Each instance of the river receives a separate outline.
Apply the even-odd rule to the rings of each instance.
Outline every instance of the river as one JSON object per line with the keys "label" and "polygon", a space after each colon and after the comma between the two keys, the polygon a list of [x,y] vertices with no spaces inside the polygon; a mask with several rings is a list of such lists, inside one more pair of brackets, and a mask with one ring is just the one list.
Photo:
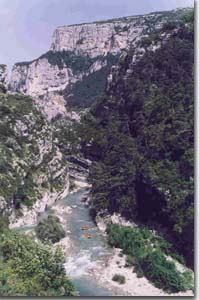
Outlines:
{"label": "river", "polygon": [[[53,213],[54,206],[67,206],[73,207],[70,214],[63,214],[63,217],[68,221],[65,229],[72,243],[69,249],[69,256],[66,257],[66,261],[64,265],[67,273],[69,275],[79,292],[80,296],[113,296],[112,292],[101,285],[92,275],[95,268],[98,264],[104,264],[107,258],[111,253],[111,249],[108,247],[107,243],[89,214],[89,210],[81,200],[88,194],[86,188],[80,188],[78,191],[71,193],[66,197],[58,201],[38,217],[38,221],[47,217],[48,215]],[[20,231],[34,230],[34,226],[20,227]],[[87,231],[82,231],[81,227],[88,224],[89,228]],[[84,236],[85,232],[91,234],[91,238],[85,238]]]}

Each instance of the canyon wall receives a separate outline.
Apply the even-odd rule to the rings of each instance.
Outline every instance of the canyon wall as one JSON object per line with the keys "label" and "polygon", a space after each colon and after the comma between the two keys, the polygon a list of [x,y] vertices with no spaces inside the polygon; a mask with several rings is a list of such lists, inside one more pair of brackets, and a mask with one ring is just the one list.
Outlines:
{"label": "canyon wall", "polygon": [[[10,81],[10,90],[13,92],[20,92],[32,96],[34,100],[48,119],[51,120],[59,115],[66,115],[72,118],[79,118],[73,109],[69,109],[68,103],[71,97],[74,98],[77,105],[85,98],[91,98],[87,106],[91,104],[99,94],[104,92],[107,77],[110,72],[112,65],[116,64],[122,51],[127,50],[131,47],[137,47],[137,43],[142,37],[146,37],[153,31],[161,28],[168,19],[176,18],[177,12],[168,12],[154,13],[141,16],[127,17],[99,22],[58,27],[54,33],[50,50],[38,58],[30,62],[16,63],[13,68]],[[79,82],[85,82],[84,86],[78,85]],[[102,77],[106,77],[102,83],[99,82]],[[86,84],[88,91],[84,89]]]}

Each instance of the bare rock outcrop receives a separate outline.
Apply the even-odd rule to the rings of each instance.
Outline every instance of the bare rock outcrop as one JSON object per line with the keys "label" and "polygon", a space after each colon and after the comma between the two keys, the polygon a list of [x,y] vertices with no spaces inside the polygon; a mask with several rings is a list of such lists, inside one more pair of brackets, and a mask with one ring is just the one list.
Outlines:
{"label": "bare rock outcrop", "polygon": [[161,26],[161,18],[158,18],[158,14],[151,14],[144,16],[129,17],[93,23],[58,27],[53,34],[52,44],[50,50],[39,58],[29,62],[16,63],[13,68],[10,80],[10,88],[12,92],[20,92],[32,96],[35,101],[49,121],[59,115],[66,115],[72,118],[79,117],[73,112],[69,111],[66,100],[64,97],[64,91],[70,86],[105,67],[108,63],[109,55],[119,55],[123,50],[135,45],[143,36],[147,34],[147,30],[152,30],[149,21],[155,18],[160,19],[157,23]]}

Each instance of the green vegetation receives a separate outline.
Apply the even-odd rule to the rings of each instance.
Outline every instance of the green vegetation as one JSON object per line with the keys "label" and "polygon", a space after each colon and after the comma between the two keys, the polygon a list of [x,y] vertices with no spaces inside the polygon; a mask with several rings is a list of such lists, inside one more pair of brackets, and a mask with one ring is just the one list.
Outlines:
{"label": "green vegetation", "polygon": [[[0,124],[0,194],[10,206],[11,199],[15,199],[13,201],[14,206],[18,206],[17,194],[20,187],[23,176],[23,173],[28,171],[28,166],[31,162],[33,158],[33,151],[38,136],[34,135],[30,143],[27,137],[32,135],[34,130],[39,132],[44,123],[44,120],[40,113],[35,109],[30,98],[28,97],[17,94],[13,95],[4,93],[0,93],[0,115],[1,119]],[[27,192],[32,187],[25,184],[32,180],[30,175],[25,180],[23,190]],[[33,198],[36,192],[31,189],[31,193],[29,193],[31,199]],[[29,135],[24,135],[20,128],[24,128],[24,132]],[[24,165],[17,161],[24,161]],[[28,204],[32,201],[26,199]],[[38,123],[35,123],[36,119]]]}
{"label": "green vegetation", "polygon": [[85,75],[81,81],[79,81],[72,85],[71,89],[66,93],[70,95],[65,97],[69,106],[70,107],[83,109],[81,108],[86,108],[92,105],[96,100],[104,91],[106,86],[107,81],[107,77],[109,73],[110,69],[106,68],[108,67],[103,67],[103,68],[93,73],[92,73],[87,76]]}
{"label": "green vegetation", "polygon": [[73,285],[69,278],[65,275],[65,271],[63,267],[64,258],[60,249],[52,250],[48,247],[36,243],[30,238],[5,229],[0,237],[0,252],[1,256],[0,265],[0,295],[5,296],[71,296],[75,295],[75,290]]}
{"label": "green vegetation", "polygon": [[70,87],[65,91],[65,98],[69,107],[81,109],[87,108],[91,106],[96,100],[99,97],[104,93],[107,83],[107,78],[110,73],[111,69],[113,65],[117,64],[119,57],[118,55],[109,54],[105,57],[98,57],[98,59],[103,61],[106,60],[107,62],[106,66],[103,67],[99,70],[92,73],[87,76],[85,75],[81,81],[78,81]]}
{"label": "green vegetation", "polygon": [[159,31],[163,24],[163,30],[171,30],[178,27],[183,25],[183,20],[184,16],[188,15],[189,13],[193,13],[193,9],[181,8],[183,9],[179,9],[171,11],[167,11],[157,12],[153,13],[154,15],[150,17],[146,17],[145,19],[145,23],[146,27],[143,32],[145,34],[151,34],[156,32],[157,30],[157,24],[159,23],[158,29]]}
{"label": "green vegetation", "polygon": [[115,25],[114,28],[116,33],[118,34],[122,32],[128,31],[129,27],[130,26],[125,26]]}
{"label": "green vegetation", "polygon": [[[183,291],[188,289],[193,288],[193,280],[190,271],[185,271],[181,273],[177,270],[174,262],[167,259],[165,254],[172,254],[170,249],[170,245],[163,239],[145,228],[133,227],[123,227],[116,224],[109,224],[107,230],[108,236],[108,240],[111,246],[119,248],[122,248],[123,252],[127,255],[127,266],[134,266],[134,269],[138,276],[139,277],[146,276],[150,280],[158,287],[170,292],[176,292]],[[120,280],[119,276],[117,276],[116,281]]]}
{"label": "green vegetation", "polygon": [[23,185],[19,185],[16,194],[15,192],[14,198],[15,208],[20,208],[20,204],[23,204],[29,207],[31,207],[38,198],[39,198],[40,194],[38,190],[36,189],[35,188],[35,183],[30,173],[24,180]]}
{"label": "green vegetation", "polygon": [[126,281],[124,276],[119,274],[115,274],[112,279],[114,281],[118,282],[120,284],[124,284]]}
{"label": "green vegetation", "polygon": [[[150,253],[149,253],[145,259],[141,262],[141,267],[143,271],[143,272],[148,279],[155,283],[156,286],[172,292],[176,292],[186,290],[191,288],[191,286],[193,290],[193,284],[191,278],[191,272],[187,271],[181,274],[176,270],[176,267],[174,263],[170,261],[166,260],[164,254],[159,251],[154,251]],[[187,274],[189,276],[189,280],[188,282],[186,281],[188,277],[187,278]]]}
{"label": "green vegetation", "polygon": [[38,238],[44,242],[46,241],[50,241],[53,243],[59,242],[60,240],[61,239],[65,237],[65,232],[60,222],[58,217],[51,215],[50,214],[47,218],[39,222],[36,228],[36,234]]}
{"label": "green vegetation", "polygon": [[119,71],[113,75],[113,81],[109,89],[91,109],[82,121],[81,143],[84,154],[93,161],[90,171],[90,182],[92,186],[92,211],[98,212],[102,210],[107,210],[111,213],[116,212],[120,213],[127,218],[140,221],[162,231],[178,252],[183,255],[188,265],[193,267],[194,231],[194,195],[193,180],[194,176],[193,159],[193,132],[193,109],[194,97],[193,70],[194,53],[193,32],[186,22],[186,26],[181,25],[177,32],[171,32],[170,38],[162,43],[162,47],[154,52],[147,50],[145,54],[133,67],[133,73],[126,77],[126,71],[130,68],[134,51],[130,51],[126,57],[120,61]]}
{"label": "green vegetation", "polygon": [[8,228],[8,226],[9,222],[7,217],[6,216],[2,216],[1,214],[0,221],[0,236],[4,231],[4,230]]}
{"label": "green vegetation", "polygon": [[[40,193],[45,189],[53,188],[56,181],[56,189],[61,183],[64,187],[65,182],[61,182],[61,177],[55,177],[51,166],[49,162],[55,155],[55,146],[48,152],[42,158],[39,151],[39,146],[42,142],[51,142],[50,137],[51,129],[41,114],[35,107],[31,98],[18,94],[7,94],[5,90],[0,90],[0,194],[1,198],[0,219],[0,296],[71,296],[75,294],[75,289],[69,278],[65,275],[65,271],[63,267],[64,260],[63,255],[60,250],[34,242],[32,239],[11,231],[7,229],[8,223],[7,215],[8,211],[15,211],[16,215],[20,215],[20,211],[22,205],[31,206],[35,201],[41,197]],[[50,224],[47,230],[47,238],[53,242],[64,236],[63,231],[60,224],[54,219],[49,218]],[[37,179],[44,177],[45,181],[40,183]],[[45,238],[45,234],[40,227],[40,233]],[[46,134],[48,129],[49,139],[47,139]],[[54,164],[53,169],[57,166]]]}
{"label": "green vegetation", "polygon": [[[156,15],[155,16],[149,18],[150,22],[154,20],[154,22],[159,19],[160,20],[164,18],[165,18],[165,21],[174,20],[179,19],[187,13],[187,9],[189,12],[189,9],[185,8],[178,8],[177,10],[167,11],[156,11],[146,15],[126,16],[127,17],[116,18],[92,22],[91,24],[94,23],[98,24],[111,23],[116,23],[120,22],[131,23],[132,21],[139,20],[141,16],[142,17],[147,17],[152,14]],[[89,24],[87,23],[84,23],[80,24],[74,24],[76,25],[80,25]],[[72,26],[74,25],[69,25]]]}
{"label": "green vegetation", "polygon": [[182,16],[182,20],[186,25],[188,29],[190,32],[194,32],[194,10],[191,10]]}
{"label": "green vegetation", "polygon": [[125,267],[130,267],[137,264],[135,263],[137,262],[134,256],[130,255],[127,255],[126,259],[126,263]]}
{"label": "green vegetation", "polygon": [[[2,211],[9,207],[19,212],[23,205],[32,206],[35,201],[40,198],[43,189],[61,190],[65,184],[63,176],[54,176],[54,169],[51,168],[50,162],[56,154],[56,146],[55,146],[41,157],[40,151],[41,147],[41,140],[45,143],[51,143],[51,128],[42,115],[35,107],[31,98],[20,94],[9,94],[0,92],[0,195],[4,198],[1,208]],[[61,167],[66,164],[66,161],[59,161],[57,164],[57,168]],[[45,184],[37,182],[39,177],[44,177],[46,182]]]}
{"label": "green vegetation", "polygon": [[[108,240],[110,245],[123,249],[127,255],[126,261],[129,266],[134,264],[135,257],[139,257],[143,255],[146,256],[148,252],[145,253],[145,250],[148,251],[152,244],[156,249],[162,250],[161,251],[170,256],[174,259],[178,259],[182,263],[184,263],[183,258],[177,255],[174,250],[172,244],[167,241],[161,236],[154,233],[148,229],[144,227],[137,227],[133,228],[127,227],[122,227],[118,225],[109,225],[107,231],[109,236]],[[142,247],[139,242],[140,241],[142,242]],[[128,248],[132,246],[134,249]]]}
{"label": "green vegetation", "polygon": [[66,51],[65,50],[61,51],[53,52],[55,51],[49,51],[38,58],[41,59],[46,58],[51,65],[56,65],[58,66],[60,70],[64,68],[64,66],[71,68],[74,74],[82,73],[83,72],[88,71],[89,67],[95,62],[96,58],[90,58],[89,56],[77,55],[74,52],[70,51]]}
{"label": "green vegetation", "polygon": [[1,93],[5,94],[7,91],[6,87],[5,86],[5,85],[0,83],[0,93]]}
{"label": "green vegetation", "polygon": [[[119,56],[117,55],[109,54],[106,56],[99,56],[92,58],[88,56],[82,55],[77,55],[73,52],[69,51],[61,51],[57,52],[49,51],[39,58],[47,58],[49,63],[53,65],[57,65],[61,71],[65,66],[66,66],[72,69],[74,75],[81,73],[88,72],[93,63],[99,60],[107,64],[99,70],[88,75],[84,75],[81,81],[78,81],[67,88],[64,92],[64,98],[66,99],[68,107],[79,109],[90,107],[95,101],[98,97],[102,95],[105,89],[107,82],[107,77],[109,74],[112,66],[118,62]],[[79,44],[83,43],[83,38],[77,42]],[[60,71],[60,76],[64,76],[63,75]]]}
{"label": "green vegetation", "polygon": [[[133,266],[138,277],[145,276],[157,286],[171,293],[193,288],[192,275],[189,271],[179,272],[174,261],[167,256],[193,267],[194,238],[193,145],[193,67],[194,53],[193,40],[194,36],[193,25],[194,15],[191,11],[178,22],[167,12],[161,15],[160,22],[162,17],[170,19],[160,32],[154,32],[156,18],[148,31],[154,33],[142,40],[140,45],[145,47],[146,53],[133,67],[133,73],[126,73],[132,67],[133,49],[119,61],[119,68],[113,75],[113,80],[105,94],[101,96],[105,89],[107,76],[113,64],[117,63],[118,57],[110,55],[93,59],[86,56],[80,56],[68,51],[56,52],[50,51],[41,57],[60,68],[59,76],[63,76],[62,70],[65,64],[72,69],[73,73],[87,72],[92,64],[97,60],[107,61],[107,65],[100,70],[89,75],[65,92],[65,96],[70,106],[80,109],[88,107],[99,97],[98,101],[82,119],[82,128],[76,123],[66,119],[54,121],[55,130],[53,136],[61,151],[66,155],[76,154],[80,151],[79,146],[80,139],[82,152],[93,162],[90,171],[89,180],[92,185],[92,213],[103,212],[117,212],[128,218],[157,230],[161,235],[154,234],[145,228],[134,228],[111,225],[107,228],[108,239],[111,246],[122,248],[123,253],[127,255],[126,267]],[[51,216],[39,223],[36,229],[37,237],[46,243],[36,243],[30,238],[8,230],[7,209],[19,211],[22,205],[31,206],[40,196],[41,189],[59,190],[64,184],[64,178],[55,176],[49,163],[56,153],[56,146],[40,160],[38,141],[50,142],[45,139],[51,129],[34,105],[31,98],[17,94],[7,94],[5,88],[0,84],[0,194],[1,198],[0,233],[0,296],[75,296],[75,290],[63,267],[64,260],[61,251],[46,245],[57,242],[65,235],[58,218]],[[147,49],[150,43],[162,42],[162,47],[154,52]],[[125,278],[117,273],[112,279],[121,284],[125,283]],[[164,31],[172,34],[167,41],[159,35]],[[37,179],[44,177],[44,181],[40,184]],[[61,167],[67,163],[63,159]],[[178,31],[172,32],[177,25]],[[53,169],[59,170],[54,164]],[[19,65],[30,64],[26,62]]]}
{"label": "green vegetation", "polygon": [[80,124],[77,122],[67,118],[62,118],[57,120],[54,122],[54,126],[55,130],[53,132],[53,140],[58,140],[57,146],[58,146],[63,154],[64,155],[74,155],[78,153],[79,153],[79,140]]}

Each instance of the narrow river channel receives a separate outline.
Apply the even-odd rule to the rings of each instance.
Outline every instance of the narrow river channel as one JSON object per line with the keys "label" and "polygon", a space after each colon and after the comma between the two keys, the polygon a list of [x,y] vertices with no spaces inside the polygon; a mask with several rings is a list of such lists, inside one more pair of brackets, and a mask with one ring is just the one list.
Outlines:
{"label": "narrow river channel", "polygon": [[[71,252],[70,250],[71,256],[66,259],[65,266],[67,273],[72,279],[75,285],[81,296],[109,296],[113,295],[110,291],[101,286],[92,276],[89,276],[89,271],[96,268],[94,267],[99,263],[104,263],[105,260],[108,254],[109,255],[111,250],[108,246],[106,241],[98,229],[96,225],[89,214],[89,210],[81,200],[86,196],[87,192],[84,187],[76,192],[68,195],[65,199],[60,200],[63,204],[63,205],[76,207],[72,209],[72,213],[67,216],[67,228],[70,232],[70,237],[73,242],[73,247]],[[90,229],[85,232],[88,233],[91,234],[91,238],[88,239],[83,236],[86,233],[80,229],[85,225],[88,225]]]}
{"label": "narrow river channel", "polygon": [[[104,264],[107,257],[111,254],[111,249],[109,248],[105,239],[101,234],[99,230],[89,214],[89,210],[81,200],[86,196],[87,192],[86,188],[82,188],[62,199],[55,203],[55,205],[59,204],[61,207],[66,206],[73,207],[71,213],[66,215],[67,221],[66,232],[72,242],[72,244],[69,250],[70,255],[66,257],[65,268],[68,275],[69,275],[79,292],[80,296],[113,296],[113,293],[109,290],[103,287],[92,275],[93,271],[98,264]],[[48,215],[53,213],[53,206],[48,209],[38,217],[38,221],[39,221],[47,217]],[[32,229],[34,231],[34,227],[27,226],[20,228],[21,232]],[[90,226],[88,230],[82,232],[81,228],[86,225]],[[92,238],[85,238],[84,234],[89,233]]]}

